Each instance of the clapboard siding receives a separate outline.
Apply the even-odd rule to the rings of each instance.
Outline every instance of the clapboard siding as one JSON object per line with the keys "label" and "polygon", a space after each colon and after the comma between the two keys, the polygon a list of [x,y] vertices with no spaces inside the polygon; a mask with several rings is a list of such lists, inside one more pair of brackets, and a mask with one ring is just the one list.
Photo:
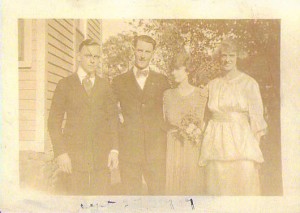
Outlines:
{"label": "clapboard siding", "polygon": [[89,23],[95,26],[95,28],[97,31],[98,35],[101,35],[101,25],[99,21],[95,19],[91,19]]}
{"label": "clapboard siding", "polygon": [[73,28],[74,24],[74,20],[68,19],[63,19],[64,22]]}
{"label": "clapboard siding", "polygon": [[99,40],[100,39],[100,35],[98,30],[99,30],[97,26],[92,23],[94,22],[90,21],[88,23],[88,28],[90,32],[92,32],[95,37]]}
{"label": "clapboard siding", "polygon": [[[34,121],[36,120],[35,116],[36,112],[35,108],[34,110],[24,110],[20,109],[19,112],[19,120],[22,121]],[[20,130],[22,130],[21,128]]]}
{"label": "clapboard siding", "polygon": [[25,110],[35,110],[36,108],[36,100],[27,100],[21,99],[19,102],[19,109],[22,110],[22,109]]}
{"label": "clapboard siding", "polygon": [[87,35],[88,37],[93,39],[97,41],[100,45],[101,43],[101,26],[100,21],[99,21],[95,19],[89,19],[87,22]]}
{"label": "clapboard siding", "polygon": [[59,21],[55,19],[51,20],[48,20],[48,24],[50,27],[50,28],[55,30],[55,32],[57,32],[65,38],[72,44],[73,42],[72,35],[73,37],[73,32],[66,28],[64,24],[63,24]]}
{"label": "clapboard siding", "polygon": [[61,40],[60,40],[52,35],[53,34],[48,34],[48,39],[47,37],[48,43],[49,45],[55,47],[60,50],[62,51],[71,57],[74,57],[72,56],[73,52],[73,48],[70,47],[65,43]]}
{"label": "clapboard siding", "polygon": [[63,77],[53,73],[48,72],[48,80],[52,82],[57,82],[63,78]]}
{"label": "clapboard siding", "polygon": [[23,130],[25,131],[20,130],[20,140],[23,141],[31,141],[35,139],[35,132],[36,134],[35,130],[31,131],[33,130]]}
{"label": "clapboard siding", "polygon": [[46,67],[47,75],[46,103],[46,112],[50,109],[52,97],[55,90],[57,84],[62,78],[70,75],[74,70],[74,65],[75,49],[74,51],[75,43],[75,33],[74,20],[66,19],[58,19],[54,20],[49,20],[47,30],[47,63]]}
{"label": "clapboard siding", "polygon": [[73,41],[68,38],[71,38],[66,35],[62,33],[64,32],[59,31],[59,29],[57,29],[55,25],[51,24],[48,24],[48,39],[50,35],[50,37],[52,37],[56,38],[56,39],[61,41],[62,42],[67,46],[72,49],[73,47]]}
{"label": "clapboard siding", "polygon": [[36,91],[35,89],[31,89],[29,90],[19,90],[19,96],[23,98],[21,99],[19,100],[35,100],[36,96]]}
{"label": "clapboard siding", "polygon": [[48,46],[48,51],[49,53],[58,57],[62,60],[68,63],[69,64],[73,65],[73,56],[68,53],[63,49],[61,49],[58,47],[54,46],[54,45],[49,43]]}
{"label": "clapboard siding", "polygon": [[47,71],[51,73],[56,73],[61,76],[64,77],[69,75],[74,72],[71,72],[71,71],[59,66],[60,65],[52,64],[48,63]]}
{"label": "clapboard siding", "polygon": [[19,126],[21,130],[22,128],[22,131],[27,130],[34,131],[35,129],[35,125],[36,125],[35,121],[25,120],[26,121],[20,120],[19,122]]}
{"label": "clapboard siding", "polygon": [[53,91],[51,92],[55,91],[56,85],[56,83],[49,81],[48,80],[47,88],[48,86],[47,91]]}
{"label": "clapboard siding", "polygon": [[[25,89],[23,90],[30,89],[36,89],[36,81],[34,80],[31,81],[27,80],[25,81],[19,81],[19,89]],[[22,98],[21,96],[20,99]]]}
{"label": "clapboard siding", "polygon": [[70,33],[73,34],[73,26],[71,25],[67,22],[66,21],[65,19],[55,19],[55,21]]}
{"label": "clapboard siding", "polygon": [[70,64],[69,62],[62,59],[58,56],[52,53],[49,53],[48,51],[48,63],[59,66],[60,67],[71,72],[73,72],[73,64]]}
{"label": "clapboard siding", "polygon": [[19,72],[19,81],[32,81],[34,80],[35,82],[36,76],[36,72],[31,70],[31,69],[25,71],[25,70],[20,69]]}
{"label": "clapboard siding", "polygon": [[31,51],[31,55],[32,55],[30,63],[30,67],[23,68],[19,66],[19,133],[20,141],[35,141],[36,121],[36,92],[38,88],[36,88],[36,60],[37,62],[36,55],[37,47],[36,43],[37,39],[36,30],[36,20],[24,20],[27,21],[31,21],[31,50],[24,50],[27,51]]}

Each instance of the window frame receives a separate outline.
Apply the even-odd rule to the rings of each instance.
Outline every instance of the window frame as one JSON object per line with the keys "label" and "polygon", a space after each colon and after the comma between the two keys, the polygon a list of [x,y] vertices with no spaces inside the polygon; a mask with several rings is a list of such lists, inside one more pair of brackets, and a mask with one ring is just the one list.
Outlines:
{"label": "window frame", "polygon": [[19,67],[24,68],[30,68],[32,65],[32,20],[29,20],[23,19],[24,27],[24,35],[23,39],[24,43],[24,51],[23,49],[24,56],[23,60],[18,60],[18,63]]}

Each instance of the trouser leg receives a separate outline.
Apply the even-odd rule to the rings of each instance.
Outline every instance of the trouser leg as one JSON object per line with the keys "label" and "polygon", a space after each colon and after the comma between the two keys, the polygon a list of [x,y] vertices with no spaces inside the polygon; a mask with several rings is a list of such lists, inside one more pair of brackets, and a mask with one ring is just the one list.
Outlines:
{"label": "trouser leg", "polygon": [[144,163],[143,166],[143,171],[144,177],[148,187],[148,194],[151,195],[163,195],[165,194],[166,176],[166,162],[164,161],[160,161],[158,162]]}
{"label": "trouser leg", "polygon": [[127,162],[122,162],[120,166],[120,170],[121,180],[125,190],[125,194],[130,195],[141,195],[142,193],[142,173],[141,164],[137,163]]}

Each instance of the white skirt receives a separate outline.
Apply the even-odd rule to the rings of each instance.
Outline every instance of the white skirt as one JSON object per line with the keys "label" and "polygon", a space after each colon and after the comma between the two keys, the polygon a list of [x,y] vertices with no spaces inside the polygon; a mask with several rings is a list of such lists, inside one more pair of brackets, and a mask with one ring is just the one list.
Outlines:
{"label": "white skirt", "polygon": [[260,189],[259,172],[258,170],[259,164],[253,161],[247,160],[237,160],[235,161],[208,161],[206,168],[206,190],[208,195],[213,195],[236,196],[240,195],[251,196],[260,196]]}

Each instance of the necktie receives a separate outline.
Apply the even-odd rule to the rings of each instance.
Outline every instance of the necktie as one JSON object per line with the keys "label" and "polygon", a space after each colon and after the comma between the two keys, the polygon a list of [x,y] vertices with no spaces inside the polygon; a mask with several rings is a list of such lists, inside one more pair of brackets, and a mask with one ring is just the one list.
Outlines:
{"label": "necktie", "polygon": [[88,95],[89,96],[90,96],[93,86],[92,82],[90,78],[90,75],[86,75],[86,76],[83,80],[83,85]]}
{"label": "necktie", "polygon": [[146,69],[142,70],[137,70],[136,75],[137,78],[142,77],[146,77],[148,74],[148,70]]}

